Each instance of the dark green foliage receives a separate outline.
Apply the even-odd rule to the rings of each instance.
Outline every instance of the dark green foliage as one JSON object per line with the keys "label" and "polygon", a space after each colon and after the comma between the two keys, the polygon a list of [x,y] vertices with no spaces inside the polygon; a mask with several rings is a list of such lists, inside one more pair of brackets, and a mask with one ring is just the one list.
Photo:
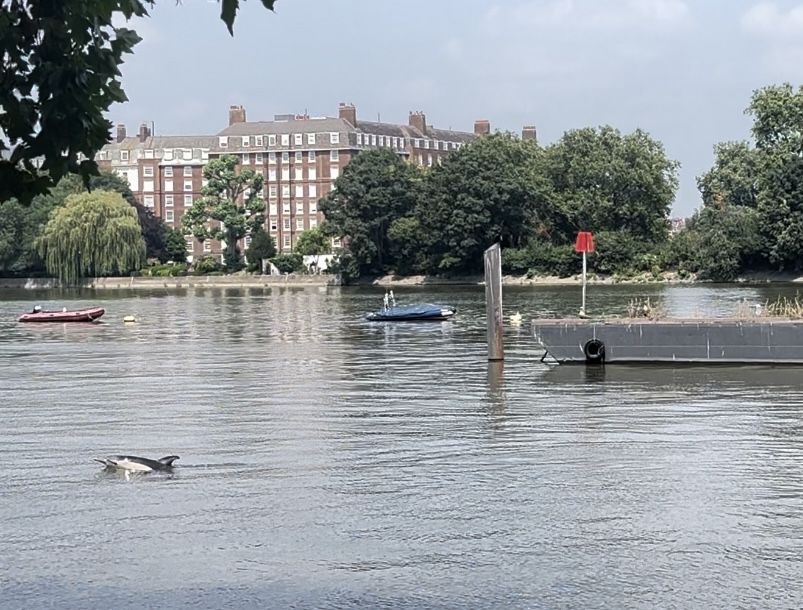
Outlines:
{"label": "dark green foliage", "polygon": [[328,230],[339,236],[347,236],[350,251],[353,256],[350,272],[357,276],[383,273],[395,264],[389,243],[388,232],[394,220],[411,214],[418,199],[421,171],[418,167],[405,161],[391,149],[382,148],[361,153],[347,165],[335,182],[334,188],[320,203],[320,209],[327,217]]}
{"label": "dark green foliage", "polygon": [[758,213],[755,209],[743,206],[727,206],[720,209],[712,207],[703,208],[693,217],[689,229],[678,237],[689,242],[688,262],[702,278],[717,281],[730,281],[749,268],[759,266],[758,254],[761,241],[759,230]]}
{"label": "dark green foliage", "polygon": [[188,275],[188,266],[185,264],[167,264],[163,265],[157,265],[145,268],[141,270],[141,276],[162,277],[182,277]]}
{"label": "dark green foliage", "polygon": [[254,272],[257,271],[262,272],[262,261],[271,259],[276,255],[277,251],[275,241],[266,231],[260,227],[253,232],[250,245],[246,252],[246,256],[248,261],[248,271]]}
{"label": "dark green foliage", "polygon": [[554,215],[550,234],[553,239],[572,243],[578,231],[624,231],[637,238],[649,241],[664,241],[668,230],[667,217],[678,186],[677,170],[680,164],[667,158],[662,145],[640,129],[626,136],[611,127],[605,126],[598,129],[587,128],[568,131],[556,144],[546,148],[539,168]]}
{"label": "dark green foliage", "polygon": [[217,256],[210,255],[200,257],[193,262],[192,268],[194,275],[208,275],[222,272],[223,266]]}
{"label": "dark green foliage", "polygon": [[271,263],[277,268],[280,273],[286,274],[303,272],[305,269],[302,255],[295,253],[286,253],[284,254],[280,254],[271,259]]}
{"label": "dark green foliage", "polygon": [[639,239],[626,232],[606,231],[595,235],[595,253],[589,256],[594,271],[603,274],[630,276],[643,272],[652,270],[653,262],[649,255],[655,256],[654,247],[650,242],[643,239]]}
{"label": "dark green foliage", "polygon": [[[132,29],[113,26],[112,19],[116,12],[128,18],[145,16],[155,0],[6,0],[0,4],[0,55],[3,59],[3,68],[0,72],[0,130],[8,142],[0,141],[0,202],[15,198],[24,205],[30,204],[36,195],[44,195],[69,173],[80,174],[88,184],[89,177],[99,172],[93,156],[110,140],[112,124],[104,115],[112,104],[126,102],[127,98],[121,86],[119,67],[140,39]],[[221,0],[221,18],[231,34],[240,0]],[[273,10],[275,0],[261,0],[266,9]],[[32,161],[42,159],[41,168],[37,168]]]}
{"label": "dark green foliage", "polygon": [[696,180],[705,206],[714,206],[731,205],[751,207],[756,207],[758,198],[759,180],[759,155],[747,142],[728,142],[717,144],[715,148],[715,166]]}
{"label": "dark green foliage", "polygon": [[472,144],[449,155],[441,165],[433,167],[426,177],[422,195],[415,210],[428,260],[426,264],[430,272],[446,274],[472,274],[481,272],[483,263],[482,252],[497,241],[504,247],[517,247],[522,245],[533,223],[546,216],[534,177],[535,162],[539,151],[534,142],[515,138],[507,134],[495,134],[481,138]]}
{"label": "dark green foliage", "polygon": [[181,230],[166,226],[164,229],[164,241],[167,260],[177,264],[182,264],[187,262],[187,246],[185,237]]}
{"label": "dark green foliage", "polygon": [[574,275],[581,271],[582,260],[580,255],[576,254],[572,245],[565,244],[557,245],[542,237],[532,237],[524,248],[514,249],[503,249],[502,254],[503,272],[515,275],[533,274],[566,277]]}
{"label": "dark green foliage", "polygon": [[45,271],[45,264],[38,252],[35,243],[47,221],[49,213],[58,203],[55,197],[48,195],[36,196],[30,206],[24,206],[14,199],[0,203],[0,276],[21,276],[42,275]]}

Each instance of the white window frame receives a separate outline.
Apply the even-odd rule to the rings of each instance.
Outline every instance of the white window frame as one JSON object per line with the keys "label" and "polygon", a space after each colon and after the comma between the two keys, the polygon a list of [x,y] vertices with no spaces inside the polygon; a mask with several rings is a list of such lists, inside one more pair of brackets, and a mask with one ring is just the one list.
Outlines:
{"label": "white window frame", "polygon": [[226,136],[220,136],[219,139],[219,147],[222,148],[228,148],[228,137]]}
{"label": "white window frame", "polygon": [[330,144],[339,144],[340,140],[339,136],[340,136],[339,132],[331,132],[329,135]]}
{"label": "white window frame", "polygon": [[193,175],[193,170],[192,166],[184,166],[183,171],[183,176],[186,177],[192,177]]}
{"label": "white window frame", "polygon": [[314,133],[311,133],[307,134],[307,144],[310,145],[315,145],[316,143],[316,134]]}
{"label": "white window frame", "polygon": [[274,135],[268,135],[268,146],[275,146],[276,144],[276,136]]}
{"label": "white window frame", "polygon": [[337,149],[333,149],[331,150],[330,151],[330,162],[334,163],[339,162],[339,150]]}
{"label": "white window frame", "polygon": [[299,133],[295,134],[294,135],[294,146],[303,146],[303,134]]}
{"label": "white window frame", "polygon": [[191,207],[193,204],[193,195],[191,194],[185,194],[184,197],[184,204],[185,208],[187,207]]}
{"label": "white window frame", "polygon": [[255,136],[255,146],[258,147],[263,147],[264,145],[264,139],[262,135],[259,135]]}
{"label": "white window frame", "polygon": [[289,146],[290,140],[290,134],[281,134],[280,138],[281,140],[281,145],[284,146]]}
{"label": "white window frame", "polygon": [[154,175],[154,170],[153,166],[149,165],[145,165],[147,166],[143,166],[143,176],[148,177],[153,177]]}
{"label": "white window frame", "polygon": [[189,191],[189,192],[193,191],[193,185],[191,180],[185,180],[183,184],[183,189],[185,192]]}
{"label": "white window frame", "polygon": [[165,221],[168,222],[175,222],[175,214],[174,210],[170,209],[165,211]]}
{"label": "white window frame", "polygon": [[167,191],[173,191],[174,189],[174,182],[171,178],[171,180],[166,180],[165,183],[164,190]]}
{"label": "white window frame", "polygon": [[166,194],[165,197],[165,207],[174,207],[174,195],[172,194]]}
{"label": "white window frame", "polygon": [[242,136],[242,146],[246,148],[250,147],[250,136]]}
{"label": "white window frame", "polygon": [[173,177],[173,167],[171,166],[165,166],[164,171],[164,176],[167,177]]}
{"label": "white window frame", "polygon": [[121,162],[129,162],[130,158],[129,151],[125,150],[121,150],[123,151],[120,151],[120,158]]}

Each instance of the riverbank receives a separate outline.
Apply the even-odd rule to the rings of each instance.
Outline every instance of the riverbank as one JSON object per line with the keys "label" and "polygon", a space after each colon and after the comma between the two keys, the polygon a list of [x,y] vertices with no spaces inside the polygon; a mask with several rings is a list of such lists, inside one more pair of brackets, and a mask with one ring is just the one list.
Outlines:
{"label": "riverbank", "polygon": [[[211,287],[244,288],[279,287],[285,286],[312,287],[341,286],[340,277],[331,275],[235,275],[226,276],[142,277],[116,277],[87,279],[80,287],[92,289],[156,289]],[[361,278],[353,285],[362,286],[372,285],[385,287],[404,286],[482,285],[485,281],[482,275],[451,278],[424,276],[393,276],[389,275],[373,278]],[[656,277],[650,274],[627,278],[589,274],[587,283],[603,285],[624,284],[699,284],[708,282],[699,280],[694,276],[681,277],[674,272],[666,272]],[[503,276],[502,285],[579,285],[583,279],[578,275],[564,278],[553,276]],[[803,276],[785,273],[753,273],[744,275],[731,283],[738,284],[782,283],[803,283]],[[60,282],[52,278],[0,278],[0,289],[47,289],[60,287]]]}

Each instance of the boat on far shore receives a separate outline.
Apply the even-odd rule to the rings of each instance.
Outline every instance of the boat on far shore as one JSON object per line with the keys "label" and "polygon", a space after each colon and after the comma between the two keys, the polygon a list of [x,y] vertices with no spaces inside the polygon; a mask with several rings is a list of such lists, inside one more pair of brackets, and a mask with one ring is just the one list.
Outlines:
{"label": "boat on far shore", "polygon": [[383,308],[380,311],[367,314],[366,319],[370,321],[444,321],[453,319],[456,314],[456,307],[439,305],[428,303],[423,303],[406,306],[397,306],[395,302],[395,298],[392,291],[385,293]]}
{"label": "boat on far shore", "polygon": [[32,312],[21,315],[18,320],[20,322],[49,322],[53,323],[68,322],[93,322],[97,320],[105,314],[105,309],[101,307],[92,307],[74,310],[68,310],[66,307],[59,311],[53,311],[43,310],[37,306]]}

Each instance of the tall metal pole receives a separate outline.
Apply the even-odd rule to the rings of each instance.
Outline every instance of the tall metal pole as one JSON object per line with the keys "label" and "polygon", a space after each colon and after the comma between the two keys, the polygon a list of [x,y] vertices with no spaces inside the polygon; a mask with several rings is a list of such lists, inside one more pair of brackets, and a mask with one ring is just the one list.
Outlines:
{"label": "tall metal pole", "polygon": [[498,242],[484,252],[485,289],[486,299],[488,354],[488,361],[499,361],[504,360],[503,340],[503,317],[501,271],[501,249]]}

